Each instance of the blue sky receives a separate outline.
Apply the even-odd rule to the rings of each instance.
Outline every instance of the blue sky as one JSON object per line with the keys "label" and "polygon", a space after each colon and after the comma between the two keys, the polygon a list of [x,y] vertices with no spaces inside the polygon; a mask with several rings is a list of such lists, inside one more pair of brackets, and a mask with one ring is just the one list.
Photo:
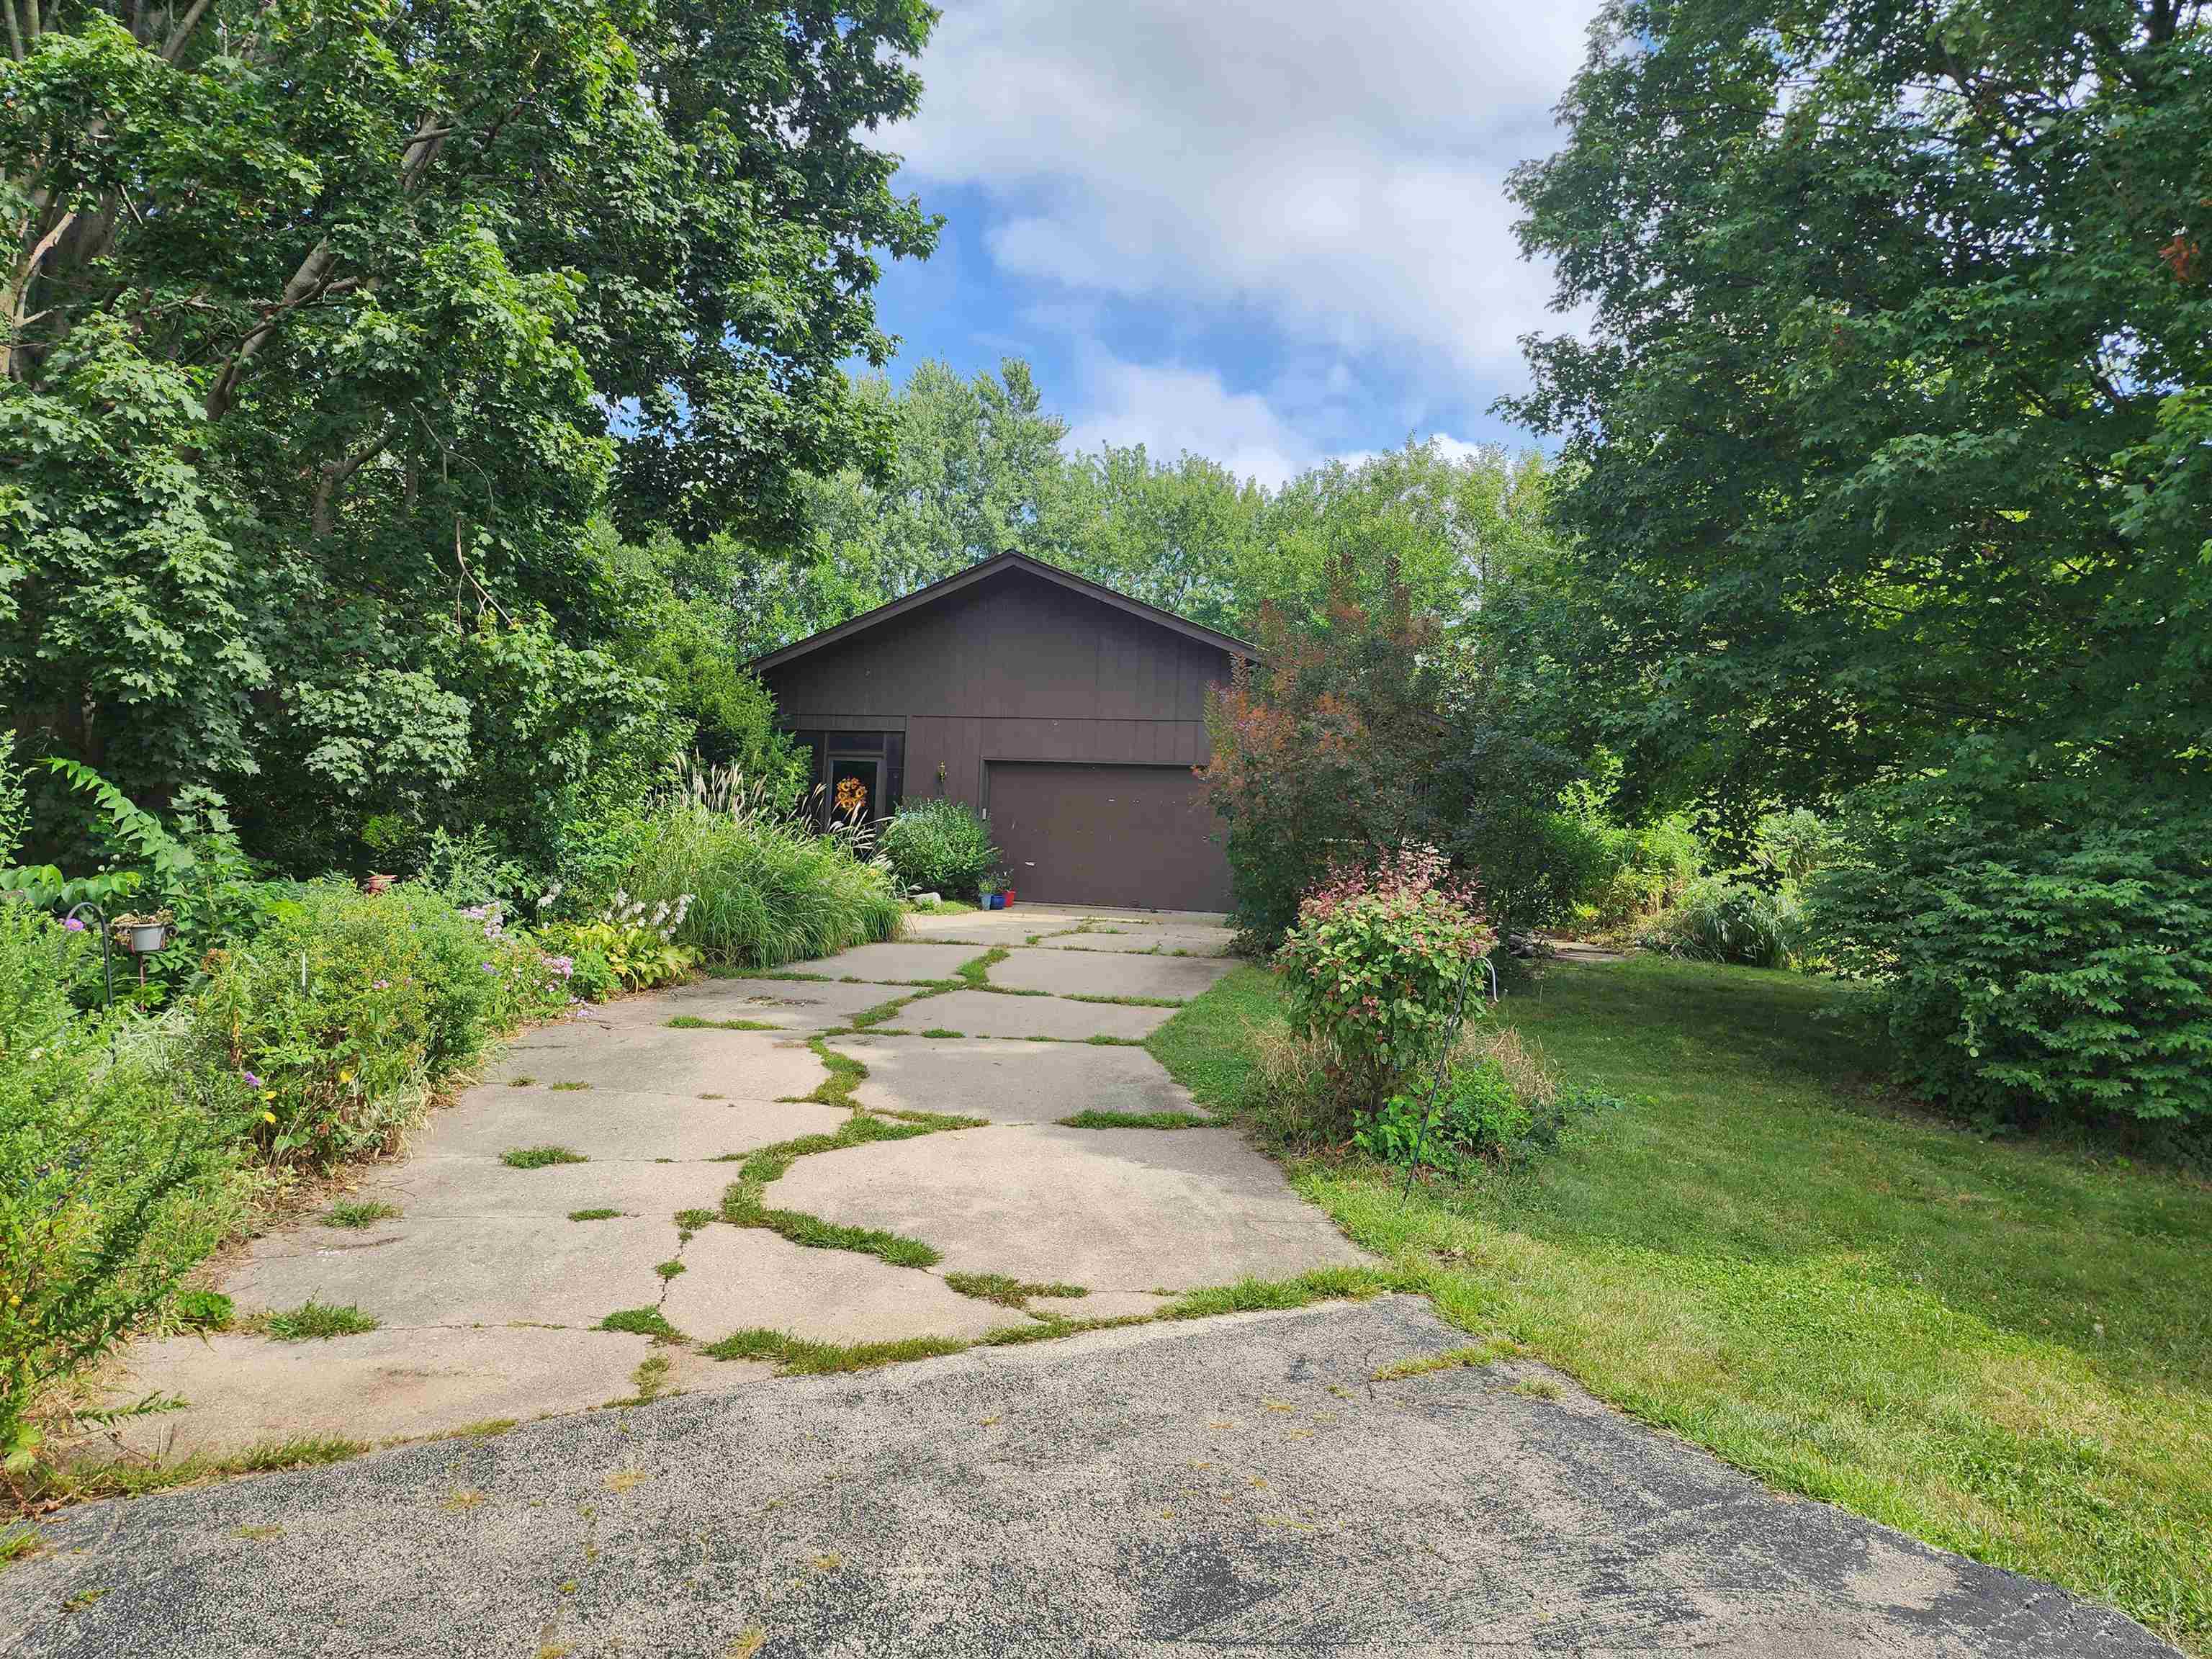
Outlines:
{"label": "blue sky", "polygon": [[1547,310],[1550,276],[1519,258],[1502,182],[1514,163],[1556,147],[1551,110],[1581,58],[1591,5],[1480,0],[945,0],[944,19],[921,67],[927,88],[922,112],[882,139],[906,159],[899,182],[948,221],[933,259],[889,267],[878,294],[881,320],[904,341],[892,374],[933,356],[969,374],[1016,355],[1032,363],[1048,407],[1072,422],[1071,446],[1142,441],[1164,458],[1190,448],[1273,485],[1315,461],[1437,436],[1449,444],[1530,440],[1487,412],[1493,398],[1527,383],[1516,337],[1570,325]]}

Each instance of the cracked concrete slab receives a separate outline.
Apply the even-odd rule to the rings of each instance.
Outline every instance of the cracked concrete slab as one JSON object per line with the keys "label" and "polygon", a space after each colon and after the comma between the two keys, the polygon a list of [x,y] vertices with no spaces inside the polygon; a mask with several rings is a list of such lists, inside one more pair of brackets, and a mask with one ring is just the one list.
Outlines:
{"label": "cracked concrete slab", "polygon": [[[483,1085],[463,1094],[452,1109],[435,1114],[412,1145],[416,1156],[471,1155],[495,1159],[510,1146],[562,1145],[597,1160],[706,1159],[805,1134],[834,1132],[846,1115],[832,1108],[764,1098],[709,1098],[609,1090],[564,1091]],[[778,1076],[785,1093],[810,1092],[823,1073],[818,1059],[801,1050],[807,1066]]]}
{"label": "cracked concrete slab", "polygon": [[[636,1366],[656,1349],[649,1338],[625,1334],[578,1330],[392,1328],[327,1342],[276,1343],[245,1335],[179,1336],[138,1345],[116,1381],[118,1392],[135,1398],[154,1390],[182,1396],[186,1410],[123,1420],[116,1428],[121,1446],[143,1457],[213,1455],[293,1437],[365,1438],[375,1442],[440,1434],[501,1419],[530,1419],[550,1413],[593,1408],[635,1395]],[[668,1392],[735,1387],[766,1376],[761,1368],[720,1364],[680,1351],[660,1349],[672,1362],[660,1385]]]}
{"label": "cracked concrete slab", "polygon": [[661,1287],[652,1264],[674,1255],[677,1234],[668,1213],[583,1223],[550,1222],[534,1215],[403,1218],[336,1243],[320,1228],[258,1239],[223,1281],[241,1311],[292,1309],[307,1301],[356,1307],[389,1326],[543,1324],[590,1327],[610,1312],[657,1301]]}
{"label": "cracked concrete slab", "polygon": [[1028,1280],[1073,1282],[1093,1291],[1170,1291],[1228,1283],[1247,1276],[1284,1279],[1315,1267],[1370,1261],[1290,1187],[1277,1166],[1231,1130],[1087,1130],[1012,1124],[855,1147],[802,1159],[772,1188],[772,1202],[836,1222],[887,1230],[922,1239],[942,1253],[945,1268],[1006,1273]]}
{"label": "cracked concrete slab", "polygon": [[643,1218],[667,1220],[678,1209],[714,1207],[735,1175],[734,1165],[726,1163],[603,1159],[520,1170],[481,1157],[430,1154],[416,1157],[358,1185],[352,1195],[358,1200],[390,1202],[402,1209],[402,1216],[355,1236],[374,1239],[386,1229],[427,1220],[533,1217],[568,1225],[567,1215],[578,1209],[611,1207]]}
{"label": "cracked concrete slab", "polygon": [[836,981],[848,976],[878,984],[951,978],[961,965],[981,953],[976,946],[917,940],[860,945],[834,957],[792,963],[779,972],[820,974]]}
{"label": "cracked concrete slab", "polygon": [[1203,994],[1233,966],[1225,961],[1130,954],[1050,952],[1021,948],[987,969],[988,982],[1012,988],[1040,990],[1056,995],[1132,996],[1187,1000]]}
{"label": "cracked concrete slab", "polygon": [[1063,924],[1056,918],[1039,918],[1034,912],[1018,907],[1013,910],[986,911],[936,916],[908,916],[902,930],[908,941],[955,942],[986,950],[993,945],[1017,944],[1030,933]]}
{"label": "cracked concrete slab", "polygon": [[830,1038],[831,1048],[860,1060],[870,1073],[854,1090],[854,1099],[871,1109],[950,1111],[1003,1121],[1049,1121],[1086,1109],[1136,1113],[1199,1110],[1190,1097],[1150,1054],[1139,1048],[980,1039],[935,1039],[857,1036]]}
{"label": "cracked concrete slab", "polygon": [[798,1034],[847,1024],[854,1014],[907,993],[899,988],[872,984],[746,977],[705,980],[622,1003],[600,1023],[612,1029],[658,1029],[682,1034],[666,1022],[674,1018],[741,1021],[775,1028],[773,1031],[691,1030],[692,1036],[739,1036],[777,1042],[776,1030]]}
{"label": "cracked concrete slab", "polygon": [[[1024,1322],[1020,1313],[955,1293],[930,1272],[885,1264],[874,1257],[848,1251],[804,1248],[764,1229],[716,1225],[696,1234],[683,1253],[686,1271],[670,1283],[661,1310],[672,1324],[691,1338],[710,1343],[741,1329],[768,1328],[818,1341],[852,1344],[927,1336],[970,1339],[998,1327]],[[780,1182],[770,1188],[770,1204],[786,1207]]]}
{"label": "cracked concrete slab", "polygon": [[901,1015],[894,1023],[903,1029],[949,1029],[971,1036],[1032,1037],[1078,1041],[1096,1035],[1134,1040],[1146,1036],[1173,1013],[1172,1009],[1079,1002],[1048,996],[1023,996],[964,990],[934,997]]}
{"label": "cracked concrete slab", "polygon": [[802,1045],[771,1032],[668,1029],[663,1022],[673,1013],[693,1011],[672,1000],[665,1012],[625,1016],[636,1023],[613,1025],[577,1021],[532,1030],[515,1041],[486,1071],[486,1082],[510,1085],[520,1077],[542,1086],[574,1085],[566,1093],[589,1090],[686,1096],[718,1093],[734,1098],[768,1099],[810,1092],[825,1076],[821,1062]]}
{"label": "cracked concrete slab", "polygon": [[1513,1391],[1520,1370],[1462,1367],[1378,1384],[1376,1368],[1468,1341],[1417,1298],[1119,1330],[845,1376],[769,1381],[743,1391],[526,1424],[497,1438],[407,1446],[343,1464],[77,1508],[40,1521],[49,1548],[0,1572],[0,1624],[24,1653],[105,1659],[404,1654],[434,1659],[560,1650],[709,1659],[734,1651],[922,1659],[1003,1659],[1030,1654],[1431,1656],[1524,1653],[1887,1656],[1891,1659],[2174,1659],[2173,1652],[2124,1616],[2015,1574],[1939,1551],[1823,1504],[1782,1498],[1692,1447],[1595,1405],[1558,1378],[1556,1400]]}
{"label": "cracked concrete slab", "polygon": [[1177,960],[1220,958],[1228,955],[1237,935],[1227,929],[1194,930],[1164,928],[1128,928],[1108,932],[1080,932],[1049,934],[1023,948],[1063,951],[1074,954],[1111,955],[1135,954],[1161,956]]}

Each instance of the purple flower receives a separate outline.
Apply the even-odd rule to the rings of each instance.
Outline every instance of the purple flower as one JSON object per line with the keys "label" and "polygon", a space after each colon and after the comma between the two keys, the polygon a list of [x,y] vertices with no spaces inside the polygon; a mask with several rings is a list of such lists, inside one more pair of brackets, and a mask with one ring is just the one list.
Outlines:
{"label": "purple flower", "polygon": [[64,925],[68,931],[82,933],[85,930],[85,925],[81,919],[72,916],[66,920]]}
{"label": "purple flower", "polygon": [[483,970],[489,973],[494,973],[497,972],[496,965],[488,961],[480,964]]}
{"label": "purple flower", "polygon": [[388,988],[389,982],[382,978],[374,981],[373,988],[381,990]]}
{"label": "purple flower", "polygon": [[258,1091],[263,1085],[263,1079],[258,1075],[248,1071],[242,1073],[243,1080],[248,1088]]}

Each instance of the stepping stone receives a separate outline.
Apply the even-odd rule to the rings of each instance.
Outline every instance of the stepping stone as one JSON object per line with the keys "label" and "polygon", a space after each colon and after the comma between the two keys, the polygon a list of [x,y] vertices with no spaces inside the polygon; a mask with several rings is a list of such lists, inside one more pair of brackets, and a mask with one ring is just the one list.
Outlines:
{"label": "stepping stone", "polygon": [[[559,1144],[598,1160],[706,1159],[805,1134],[834,1132],[848,1115],[835,1109],[808,1103],[732,1097],[720,1099],[609,1090],[565,1091],[483,1085],[465,1092],[453,1109],[435,1114],[410,1148],[416,1155],[466,1154],[495,1160],[508,1147]],[[810,1069],[785,1080],[798,1086],[792,1092],[811,1092],[823,1073],[817,1058],[801,1050]]]}
{"label": "stepping stone", "polygon": [[[1042,1037],[1077,1042],[1097,1034],[1126,1039],[1142,1039],[1173,1014],[1172,1009],[1077,1002],[1046,996],[1016,996],[965,990],[932,998],[915,1006],[892,1023],[909,1030],[948,1029],[973,1036]],[[939,1109],[957,1109],[957,1100]]]}
{"label": "stepping stone", "polygon": [[[294,1309],[307,1301],[357,1307],[387,1326],[547,1325],[590,1328],[610,1312],[656,1302],[662,1286],[652,1267],[675,1254],[676,1233],[669,1212],[586,1224],[525,1215],[447,1219],[404,1218],[357,1235],[313,1227],[254,1241],[246,1260],[226,1275],[222,1287],[244,1311]],[[547,1171],[504,1171],[520,1179]]]}
{"label": "stepping stone", "polygon": [[143,1455],[221,1454],[297,1437],[344,1437],[376,1441],[442,1433],[506,1417],[525,1421],[547,1413],[595,1407],[635,1394],[638,1364],[657,1352],[672,1361],[662,1387],[670,1393],[732,1387],[763,1376],[757,1367],[722,1364],[628,1334],[545,1329],[386,1329],[325,1342],[279,1343],[236,1334],[169,1338],[132,1346],[108,1397],[121,1405],[156,1392],[182,1396],[185,1410],[123,1419],[115,1426],[125,1448]]}
{"label": "stepping stone", "polygon": [[1029,934],[1073,924],[1056,916],[1045,915],[1018,907],[1013,909],[937,916],[906,916],[902,931],[907,939],[915,941],[955,941],[988,949],[990,945],[1018,943]]}
{"label": "stepping stone", "polygon": [[851,949],[834,957],[793,963],[780,972],[817,974],[836,981],[848,976],[879,985],[953,977],[958,967],[979,956],[984,947],[924,941],[908,941],[866,945]]}
{"label": "stepping stone", "polygon": [[[662,1022],[680,1009],[668,1005],[657,1019],[616,1025],[576,1023],[530,1031],[509,1047],[486,1071],[487,1083],[511,1085],[513,1079],[525,1076],[556,1092],[614,1091],[695,1097],[709,1092],[758,1101],[811,1092],[826,1075],[820,1060],[803,1045],[773,1032],[667,1029]],[[554,1090],[561,1084],[583,1084],[586,1090]]]}
{"label": "stepping stone", "polygon": [[[1156,1059],[1141,1048],[1053,1042],[857,1036],[830,1038],[831,1046],[863,1061],[869,1074],[854,1090],[854,1099],[870,1109],[956,1112],[1003,1121],[1049,1121],[1086,1109],[1139,1113],[1199,1110]],[[1027,1008],[1042,999],[1008,999]],[[934,999],[921,1007],[936,1007],[942,1000]]]}
{"label": "stepping stone", "polygon": [[1370,1261],[1290,1187],[1278,1167],[1232,1131],[1207,1129],[1079,1131],[1039,1125],[1006,1125],[855,1147],[801,1159],[770,1189],[772,1203],[838,1222],[919,1237],[941,1252],[943,1269],[1001,1273],[1038,1282],[1066,1281],[1095,1291],[1176,1290],[1229,1283],[1247,1276],[1282,1279],[1316,1267]]}
{"label": "stepping stone", "polygon": [[[911,993],[911,989],[878,984],[747,978],[705,981],[665,993],[653,1012],[654,1023],[665,1028],[666,1020],[678,1017],[756,1022],[799,1033],[848,1024],[854,1015]],[[686,1033],[671,1029],[670,1035],[708,1036],[713,1033],[696,1030]]]}
{"label": "stepping stone", "polygon": [[[665,1223],[667,1251],[674,1250],[674,1212],[680,1209],[715,1208],[736,1174],[734,1163],[613,1161],[554,1164],[532,1169],[515,1169],[489,1157],[422,1155],[360,1183],[348,1196],[356,1200],[385,1201],[401,1208],[402,1216],[367,1230],[331,1229],[313,1225],[291,1235],[306,1249],[329,1248],[342,1239],[377,1237],[387,1229],[403,1232],[410,1224],[441,1220],[532,1217],[568,1228],[571,1211],[611,1206],[635,1218]],[[842,1121],[844,1114],[825,1114]]]}
{"label": "stepping stone", "polygon": [[1020,950],[988,969],[988,982],[1007,988],[1041,990],[1057,995],[1132,996],[1187,1000],[1201,994],[1231,968],[1229,963],[1165,957],[1095,954]]}
{"label": "stepping stone", "polygon": [[[766,1230],[717,1224],[697,1234],[683,1252],[686,1272],[671,1282],[662,1306],[665,1316],[679,1331],[708,1343],[744,1329],[769,1328],[818,1341],[853,1344],[929,1336],[968,1339],[1024,1320],[1018,1311],[960,1295],[928,1272],[889,1265],[860,1252],[800,1247]],[[801,1208],[784,1189],[789,1176],[769,1186],[768,1203],[773,1207]]]}

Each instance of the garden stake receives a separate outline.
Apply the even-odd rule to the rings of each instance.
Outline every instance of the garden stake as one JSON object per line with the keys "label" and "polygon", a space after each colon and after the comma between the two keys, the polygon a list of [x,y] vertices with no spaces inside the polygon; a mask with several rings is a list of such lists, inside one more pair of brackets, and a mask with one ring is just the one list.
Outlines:
{"label": "garden stake", "polygon": [[105,988],[104,1009],[112,1009],[112,946],[109,925],[104,913],[98,905],[86,901],[73,907],[64,915],[64,923],[77,917],[81,911],[90,911],[99,924],[101,939]]}
{"label": "garden stake", "polygon": [[[1462,980],[1455,1002],[1454,1014],[1416,1133],[1416,1139],[1401,1202],[1409,1201],[1412,1185],[1419,1168],[1422,1147],[1434,1103],[1449,1069],[1450,1057],[1463,1024],[1466,998],[1474,977],[1471,970]],[[1489,976],[1489,1000],[1494,1004],[1498,999],[1498,981],[1495,966],[1486,957],[1481,962]]]}

